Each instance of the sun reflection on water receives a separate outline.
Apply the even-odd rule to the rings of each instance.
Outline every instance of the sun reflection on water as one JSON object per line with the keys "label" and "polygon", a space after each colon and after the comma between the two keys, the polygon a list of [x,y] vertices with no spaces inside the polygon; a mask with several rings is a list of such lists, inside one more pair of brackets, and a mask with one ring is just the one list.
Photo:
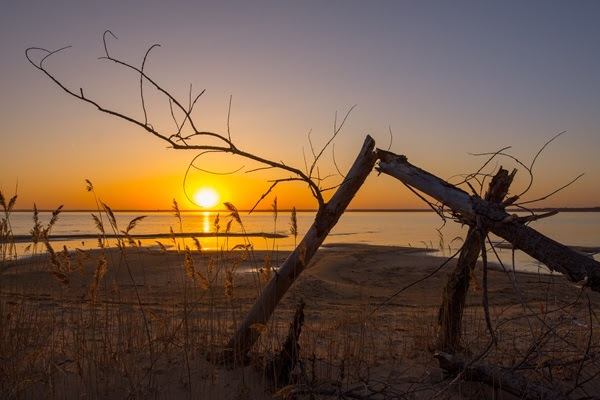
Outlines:
{"label": "sun reflection on water", "polygon": [[210,233],[210,222],[209,218],[210,216],[210,212],[206,211],[204,212],[203,213],[203,232],[206,233]]}

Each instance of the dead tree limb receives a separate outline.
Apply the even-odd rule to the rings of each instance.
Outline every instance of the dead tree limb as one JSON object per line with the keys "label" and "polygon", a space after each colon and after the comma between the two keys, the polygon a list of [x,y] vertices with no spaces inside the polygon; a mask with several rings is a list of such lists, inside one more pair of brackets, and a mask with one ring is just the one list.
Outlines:
{"label": "dead tree limb", "polygon": [[377,151],[379,159],[378,171],[394,177],[406,184],[434,198],[445,206],[450,208],[460,220],[472,226],[476,226],[476,217],[480,217],[492,233],[510,242],[513,246],[545,264],[551,270],[559,272],[572,282],[588,285],[594,291],[600,292],[600,263],[565,246],[545,236],[533,229],[523,224],[517,216],[507,214],[503,206],[484,200],[477,196],[473,196],[433,175],[409,163],[406,157],[378,149]]}
{"label": "dead tree limb", "polygon": [[[105,31],[103,38],[105,56],[99,59],[114,63],[125,71],[133,72],[139,78],[141,106],[144,118],[137,118],[131,114],[124,113],[104,104],[85,92],[83,88],[73,88],[59,78],[47,68],[46,63],[48,59],[63,51],[67,50],[70,46],[53,51],[41,48],[31,47],[26,50],[26,56],[29,62],[37,69],[44,74],[62,90],[77,100],[95,107],[101,112],[126,121],[144,130],[166,143],[170,147],[177,150],[188,150],[197,152],[201,155],[212,152],[235,155],[261,164],[262,168],[273,168],[292,175],[290,180],[305,182],[320,208],[324,206],[325,200],[322,194],[322,187],[317,177],[307,174],[300,169],[288,165],[282,161],[278,161],[266,158],[240,148],[232,141],[229,126],[229,112],[228,116],[228,129],[226,134],[201,130],[193,117],[194,108],[198,100],[205,93],[204,89],[192,98],[191,90],[189,103],[187,107],[144,70],[150,51],[159,45],[152,45],[146,52],[142,63],[139,67],[110,55],[106,40],[108,34],[116,38],[112,31]],[[147,92],[143,87],[147,87],[155,93],[168,100],[170,113],[175,123],[175,129],[162,129],[156,128],[150,123],[145,104],[145,97]],[[320,151],[313,161],[310,174],[316,166],[322,153],[331,143],[340,131],[352,109],[350,109],[339,126],[335,124],[333,136]],[[177,121],[176,113],[183,117],[183,121]]]}
{"label": "dead tree limb", "polygon": [[[228,113],[228,128],[226,134],[201,130],[193,117],[194,106],[205,91],[202,91],[193,97],[190,89],[189,103],[187,107],[145,71],[148,54],[156,45],[151,46],[146,53],[140,67],[112,56],[107,45],[106,39],[109,34],[116,38],[110,31],[106,31],[103,38],[105,56],[100,58],[115,64],[125,71],[131,72],[139,79],[141,104],[143,119],[116,110],[85,93],[83,88],[73,88],[48,69],[46,61],[68,47],[52,51],[41,48],[30,48],[26,50],[26,56],[29,62],[61,89],[74,98],[97,108],[100,112],[108,114],[126,121],[146,131],[176,150],[189,150],[199,152],[194,161],[201,155],[212,152],[235,155],[262,164],[254,170],[273,168],[290,175],[289,177],[273,180],[271,186],[259,200],[264,199],[277,183],[287,181],[300,181],[306,183],[311,193],[318,203],[318,213],[312,226],[300,244],[280,268],[278,272],[266,286],[248,315],[229,343],[230,354],[239,359],[244,356],[260,335],[257,329],[252,329],[252,325],[266,323],[280,300],[297,277],[303,270],[338,220],[374,166],[377,158],[374,151],[375,141],[368,135],[361,151],[350,170],[329,201],[324,198],[322,185],[325,178],[321,178],[318,163],[324,152],[332,143],[342,128],[353,107],[345,115],[340,124],[335,119],[332,136],[320,150],[314,148],[311,141],[312,162],[305,172],[280,161],[272,160],[241,149],[231,138]],[[168,101],[170,114],[175,122],[175,128],[165,129],[156,128],[150,123],[145,104],[147,89],[151,90]],[[184,119],[178,121],[177,114]]]}
{"label": "dead tree limb", "polygon": [[312,225],[300,243],[284,262],[277,272],[264,288],[243,322],[229,342],[223,354],[223,362],[230,362],[242,359],[257,340],[260,334],[260,329],[254,329],[253,325],[267,323],[279,302],[296,279],[306,267],[313,256],[337,222],[375,165],[376,157],[374,150],[375,142],[371,137],[367,135],[361,150],[340,187],[332,197],[318,212]]}
{"label": "dead tree limb", "polygon": [[449,277],[446,285],[444,289],[443,298],[438,314],[438,329],[437,347],[438,349],[454,353],[459,349],[462,329],[462,318],[465,300],[470,286],[470,274],[474,269],[481,250],[479,236],[474,227],[470,227],[468,233],[464,242],[454,271]]}
{"label": "dead tree limb", "polygon": [[301,299],[289,328],[286,339],[280,351],[266,366],[266,374],[267,378],[272,379],[276,387],[280,387],[284,385],[289,385],[293,380],[293,371],[299,361],[300,355],[300,350],[299,339],[304,321],[304,308],[306,303]]}
{"label": "dead tree limb", "polygon": [[472,362],[462,357],[442,352],[438,352],[434,355],[440,362],[440,366],[447,371],[455,373],[462,371],[464,377],[471,381],[480,381],[513,394],[520,398],[537,399],[542,399],[547,400],[552,399],[556,400],[569,399],[569,396],[562,394],[543,386],[532,382],[525,378],[511,372],[511,371],[500,366],[492,365],[480,362]]}
{"label": "dead tree limb", "polygon": [[[453,353],[457,351],[460,343],[462,328],[462,316],[467,293],[469,289],[471,273],[475,268],[481,249],[480,235],[475,227],[470,227],[459,256],[455,269],[448,279],[443,295],[443,300],[439,310],[438,319],[439,332],[438,330],[437,349]],[[488,191],[485,196],[485,200],[495,203],[499,203],[504,199],[513,180],[516,170],[511,173],[501,167],[490,183]]]}

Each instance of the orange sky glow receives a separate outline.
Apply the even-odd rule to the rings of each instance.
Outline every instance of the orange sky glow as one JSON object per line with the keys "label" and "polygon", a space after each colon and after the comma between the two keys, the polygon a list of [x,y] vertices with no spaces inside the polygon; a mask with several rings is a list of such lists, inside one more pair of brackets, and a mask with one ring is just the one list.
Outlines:
{"label": "orange sky glow", "polygon": [[[107,41],[112,55],[139,66],[147,49],[156,42],[162,45],[151,53],[145,71],[185,104],[191,87],[195,94],[205,88],[192,116],[201,129],[227,136],[229,99],[232,95],[230,135],[238,148],[303,170],[312,159],[309,131],[314,148],[320,149],[331,136],[336,112],[339,120],[356,104],[333,146],[327,148],[318,166],[324,187],[336,185],[351,165],[367,133],[374,137],[379,148],[387,149],[392,135],[391,151],[406,155],[412,163],[454,183],[464,174],[477,171],[488,157],[472,155],[512,147],[507,151],[528,166],[546,141],[562,131],[567,131],[545,149],[534,165],[534,182],[525,200],[543,197],[585,172],[575,184],[533,207],[600,207],[600,96],[600,40],[600,7],[597,3],[533,2],[472,3],[418,2],[382,3],[352,2],[262,3],[253,7],[245,2],[208,3],[150,2],[143,8],[115,1],[102,4],[70,1],[53,3],[35,2],[5,4],[0,20],[0,44],[4,52],[0,80],[0,135],[0,189],[8,196],[18,191],[17,209],[53,209],[62,204],[70,210],[95,208],[94,199],[86,190],[85,179],[92,181],[99,197],[114,209],[143,210],[169,209],[176,198],[182,209],[200,209],[189,200],[199,188],[214,188],[222,202],[230,202],[240,209],[251,209],[274,179],[290,176],[274,170],[249,171],[261,166],[249,160],[222,154],[208,154],[197,159],[184,182],[186,171],[197,153],[170,149],[161,141],[133,124],[103,113],[71,97],[26,61],[25,49],[32,46],[53,49],[74,46],[47,59],[47,68],[74,90],[84,89],[86,95],[113,109],[143,120],[138,75],[98,58],[103,55],[102,33],[109,28],[118,38]],[[428,208],[422,201],[393,178],[373,173],[349,207],[356,209]],[[266,197],[258,209],[269,209],[276,195],[280,209],[314,209],[318,206],[305,183],[285,182]],[[146,87],[147,121],[164,132],[176,131],[167,100]],[[520,192],[530,183],[526,170],[509,158],[500,158],[485,169],[489,173],[499,166],[519,169],[512,193]]]}

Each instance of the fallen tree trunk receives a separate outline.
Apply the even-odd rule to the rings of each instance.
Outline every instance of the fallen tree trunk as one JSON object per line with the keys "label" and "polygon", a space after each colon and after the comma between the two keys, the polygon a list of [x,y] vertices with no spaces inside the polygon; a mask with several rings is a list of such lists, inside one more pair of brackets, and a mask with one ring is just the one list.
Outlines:
{"label": "fallen tree trunk", "polygon": [[[438,331],[437,346],[438,350],[455,353],[459,348],[462,331],[462,318],[464,306],[470,283],[471,273],[474,269],[481,249],[480,235],[475,227],[470,227],[462,247],[455,269],[449,277],[445,287],[438,315]],[[499,203],[503,201],[507,194],[514,177],[516,170],[511,173],[501,167],[490,183],[488,191],[485,196],[486,200],[495,203]]]}
{"label": "fallen tree trunk", "polygon": [[257,340],[260,334],[260,329],[256,329],[257,325],[265,325],[268,321],[279,302],[296,279],[303,271],[317,250],[346,209],[352,199],[374,167],[377,157],[374,151],[375,141],[367,135],[361,150],[341,185],[329,201],[318,211],[314,222],[300,243],[284,262],[277,272],[264,288],[243,322],[229,342],[224,351],[222,361],[229,363],[242,360],[249,350]]}
{"label": "fallen tree trunk", "polygon": [[472,362],[462,357],[442,352],[438,352],[434,355],[439,361],[442,368],[453,373],[462,373],[465,378],[471,381],[475,381],[484,382],[495,388],[499,388],[515,395],[520,398],[539,399],[549,400],[550,399],[561,400],[570,398],[569,396],[562,394],[538,384],[532,382],[525,378],[515,374],[509,370],[500,366],[492,365],[479,362]]}
{"label": "fallen tree trunk", "polygon": [[409,163],[406,157],[378,149],[377,153],[380,160],[377,170],[394,177],[406,184],[430,196],[452,210],[460,219],[471,226],[475,226],[477,217],[481,219],[485,226],[494,234],[510,242],[513,246],[545,264],[551,270],[562,273],[566,278],[573,282],[585,284],[595,291],[600,292],[600,263],[565,246],[545,236],[520,222],[518,217],[509,215],[502,206],[485,200],[477,196],[473,196],[433,175]]}

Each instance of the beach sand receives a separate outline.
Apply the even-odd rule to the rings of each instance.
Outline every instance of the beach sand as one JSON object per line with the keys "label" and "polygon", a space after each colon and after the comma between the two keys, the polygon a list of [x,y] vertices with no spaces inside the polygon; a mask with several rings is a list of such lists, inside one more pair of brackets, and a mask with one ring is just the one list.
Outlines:
{"label": "beach sand", "polygon": [[[91,301],[100,250],[83,255],[70,254],[70,271],[64,273],[69,285],[62,284],[49,272],[48,256],[26,257],[1,275],[1,300],[4,323],[2,342],[2,394],[13,392],[15,397],[164,398],[191,398],[240,399],[271,398],[277,389],[263,372],[265,363],[281,347],[298,301],[305,301],[305,322],[300,340],[302,365],[296,371],[303,384],[325,399],[324,393],[369,394],[381,390],[380,398],[404,397],[409,398],[478,398],[491,391],[485,385],[465,382],[452,385],[432,356],[437,332],[437,314],[447,277],[456,264],[452,260],[426,280],[400,290],[439,269],[445,259],[430,256],[423,249],[351,244],[323,245],[279,305],[268,327],[256,327],[264,331],[246,366],[233,369],[207,362],[207,357],[221,350],[256,298],[266,278],[256,269],[265,268],[266,257],[274,267],[286,258],[286,252],[253,251],[242,257],[243,251],[212,253],[191,252],[196,279],[192,280],[184,267],[185,254],[174,251],[163,252],[156,248],[128,248],[126,258],[117,249],[106,249],[107,270],[98,285],[96,302]],[[509,274],[497,268],[488,270],[490,312],[499,343],[486,361],[513,366],[528,356],[532,343],[537,342],[542,359],[577,357],[582,352],[596,351],[600,339],[589,327],[590,311],[600,304],[599,294],[586,290],[583,295],[577,286],[556,275],[516,273],[520,297]],[[483,350],[489,339],[482,311],[481,269],[476,274],[479,288],[470,291],[464,316],[463,355],[473,358]],[[574,372],[563,367],[561,378],[552,377],[560,372],[542,368],[527,375],[540,382],[552,381],[560,390]],[[550,343],[543,327],[550,327],[570,344]],[[230,295],[226,294],[226,272],[236,266]],[[600,387],[598,377],[585,384],[589,391]],[[65,268],[67,259],[58,255]]]}

